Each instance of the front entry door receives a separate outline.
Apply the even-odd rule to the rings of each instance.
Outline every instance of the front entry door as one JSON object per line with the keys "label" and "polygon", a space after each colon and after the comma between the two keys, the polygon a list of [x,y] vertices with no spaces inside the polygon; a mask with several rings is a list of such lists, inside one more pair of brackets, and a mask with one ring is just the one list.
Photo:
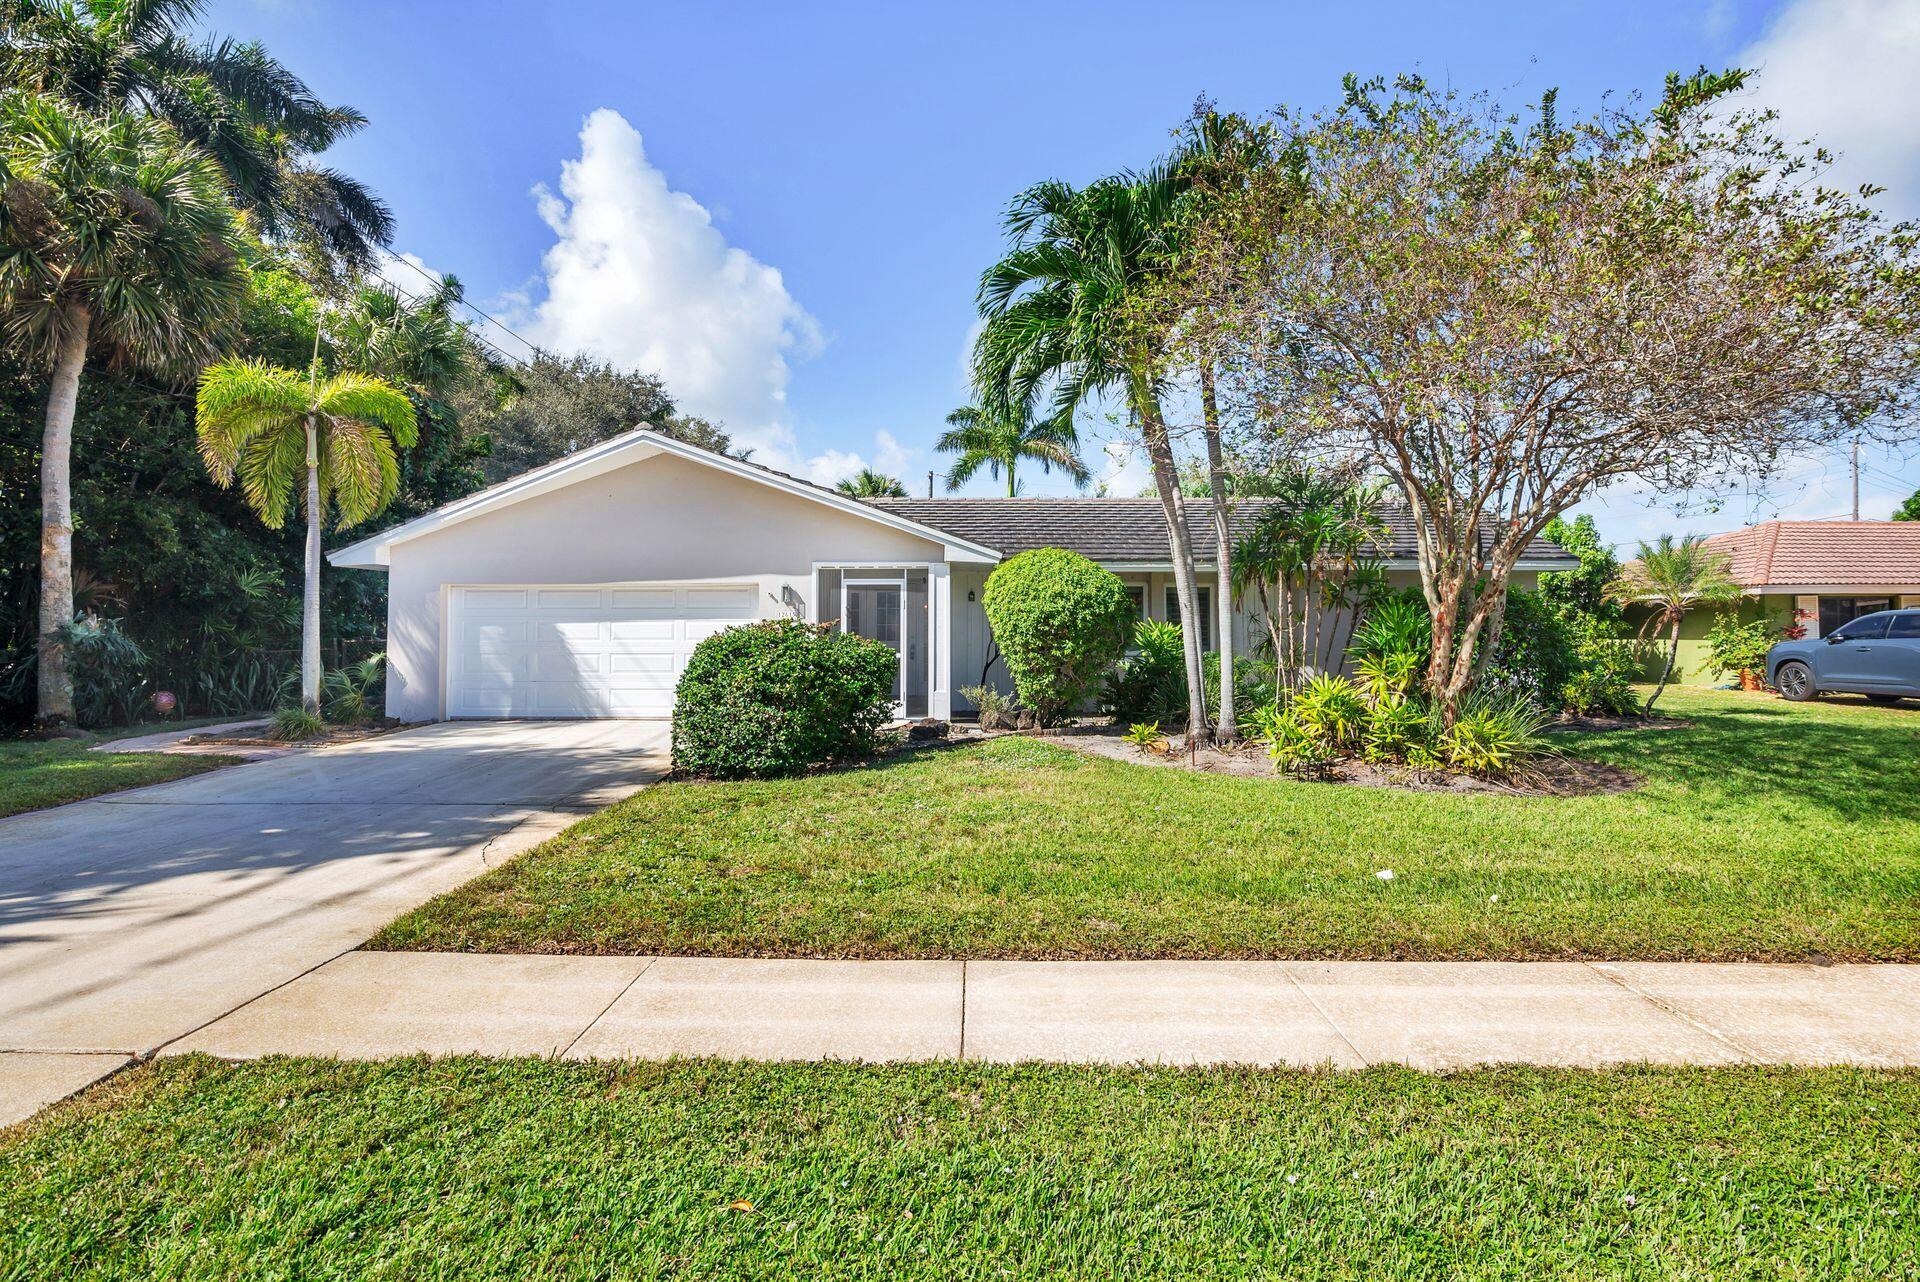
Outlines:
{"label": "front entry door", "polygon": [[[878,582],[851,580],[844,584],[842,617],[846,631],[881,642],[898,654],[902,653],[902,622],[903,584],[899,582]],[[894,703],[899,706],[903,701],[902,678],[904,667],[896,668],[894,683]]]}

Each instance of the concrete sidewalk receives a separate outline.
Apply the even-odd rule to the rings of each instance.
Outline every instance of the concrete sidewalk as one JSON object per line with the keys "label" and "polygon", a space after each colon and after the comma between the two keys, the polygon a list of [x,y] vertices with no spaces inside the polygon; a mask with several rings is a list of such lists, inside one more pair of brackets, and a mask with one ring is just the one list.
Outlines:
{"label": "concrete sidewalk", "polygon": [[587,1058],[693,1056],[780,1060],[969,1060],[1359,1067],[1391,1062],[1433,1071],[1512,1062],[1584,1068],[1636,1061],[1672,1064],[1920,1065],[1920,967],[1664,963],[1129,962],[854,961],[693,958],[610,958],[354,952],[347,954],[164,1048],[240,1059],[279,1053],[354,1058],[466,1053]]}

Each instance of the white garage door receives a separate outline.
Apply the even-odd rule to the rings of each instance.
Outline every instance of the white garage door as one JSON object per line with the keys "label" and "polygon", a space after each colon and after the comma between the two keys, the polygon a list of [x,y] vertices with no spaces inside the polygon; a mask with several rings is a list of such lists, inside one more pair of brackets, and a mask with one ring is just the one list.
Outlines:
{"label": "white garage door", "polygon": [[665,717],[671,715],[676,684],[694,645],[717,631],[757,617],[757,589],[753,584],[645,585],[610,586],[480,586],[454,588],[449,617],[451,643],[447,711],[450,717]]}

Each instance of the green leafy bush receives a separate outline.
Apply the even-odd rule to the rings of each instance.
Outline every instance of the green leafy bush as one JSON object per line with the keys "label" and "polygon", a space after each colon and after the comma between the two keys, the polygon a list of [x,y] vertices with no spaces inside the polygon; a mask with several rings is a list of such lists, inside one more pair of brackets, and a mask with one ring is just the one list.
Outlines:
{"label": "green leafy bush", "polygon": [[959,687],[957,693],[975,706],[980,725],[984,728],[1011,728],[1017,711],[1017,700],[991,686],[985,684]]}
{"label": "green leafy bush", "polygon": [[672,760],[677,771],[712,778],[768,777],[794,773],[814,764],[869,755],[877,745],[878,733],[892,713],[899,660],[895,652],[881,642],[783,618],[728,629],[703,640],[693,652],[677,688],[672,731]]}
{"label": "green leafy bush", "polygon": [[1772,618],[1763,618],[1742,622],[1736,613],[1729,610],[1718,614],[1706,633],[1705,642],[1708,653],[1707,669],[1719,677],[1735,677],[1743,671],[1765,676],[1767,651],[1782,638],[1782,629]]}
{"label": "green leafy bush", "polygon": [[1269,758],[1279,770],[1291,773],[1308,773],[1324,768],[1339,755],[1323,725],[1302,716],[1297,701],[1281,711],[1274,705],[1271,717],[1263,713],[1258,719],[1260,737],[1266,744]]}
{"label": "green leafy bush", "polygon": [[1437,745],[1448,764],[1470,774],[1495,777],[1509,776],[1530,758],[1551,750],[1542,732],[1549,718],[1539,706],[1523,695],[1482,692],[1475,694],[1461,710],[1453,725],[1438,737]]}
{"label": "green leafy bush", "polygon": [[985,613],[1021,700],[1043,724],[1055,724],[1084,699],[1125,648],[1133,626],[1133,604],[1119,578],[1081,555],[1058,548],[1041,548],[1018,554],[998,566],[988,578],[982,597]]}
{"label": "green leafy bush", "polygon": [[76,722],[84,726],[118,725],[137,721],[146,704],[148,656],[142,646],[124,630],[119,620],[83,613],[62,629],[62,642],[72,683]]}
{"label": "green leafy bush", "polygon": [[1124,736],[1128,742],[1141,751],[1145,752],[1153,749],[1162,743],[1164,736],[1158,722],[1133,723]]}

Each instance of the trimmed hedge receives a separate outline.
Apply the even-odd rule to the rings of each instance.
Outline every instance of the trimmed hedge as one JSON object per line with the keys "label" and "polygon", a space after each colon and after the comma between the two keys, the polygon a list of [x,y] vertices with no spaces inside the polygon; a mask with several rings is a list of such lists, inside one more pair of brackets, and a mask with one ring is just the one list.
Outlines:
{"label": "trimmed hedge", "polygon": [[672,761],[677,772],[720,779],[789,775],[819,763],[868,756],[876,749],[879,729],[891,718],[899,659],[893,650],[877,641],[791,620],[773,620],[727,629],[698,644],[677,687],[672,729]]}
{"label": "trimmed hedge", "polygon": [[1041,548],[1018,554],[999,565],[988,578],[983,595],[984,610],[1022,703],[1044,724],[1054,724],[1080,703],[1124,650],[1133,630],[1133,605],[1120,578],[1077,553],[1057,548]]}

